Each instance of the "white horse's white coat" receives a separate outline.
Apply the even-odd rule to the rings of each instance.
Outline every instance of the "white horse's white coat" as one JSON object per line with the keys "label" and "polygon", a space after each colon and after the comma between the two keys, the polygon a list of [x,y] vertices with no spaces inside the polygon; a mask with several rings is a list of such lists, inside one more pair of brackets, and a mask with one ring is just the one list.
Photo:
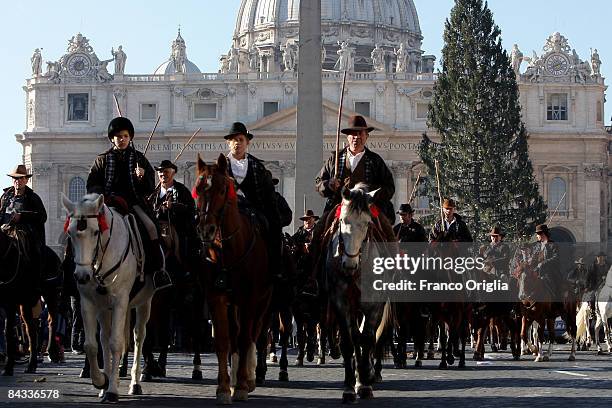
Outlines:
{"label": "white horse's white coat", "polygon": [[[133,247],[127,249],[130,244],[130,233],[128,223],[118,212],[104,205],[104,196],[96,194],[88,194],[76,203],[71,202],[66,196],[62,195],[63,204],[69,215],[68,233],[72,243],[76,267],[75,273],[81,298],[81,309],[85,333],[85,350],[90,364],[92,383],[97,388],[102,388],[108,382],[103,401],[115,402],[118,398],[119,366],[123,353],[126,352],[126,340],[129,335],[129,313],[132,308],[136,308],[136,322],[134,330],[134,361],[131,374],[130,394],[142,394],[140,383],[142,347],[146,333],[146,324],[149,318],[154,289],[151,278],[147,277],[144,287],[130,303],[129,296],[132,287],[139,274],[137,262]],[[94,275],[93,266],[102,275],[118,264],[118,268],[105,279],[103,285],[107,294],[101,294],[96,291],[99,283]],[[100,371],[97,361],[98,346],[96,339],[97,322],[100,324],[100,336],[104,359],[104,374]],[[102,233],[97,218],[98,213],[103,215],[109,228]],[[78,229],[77,224],[80,219],[87,224]]]}
{"label": "white horse's white coat", "polygon": [[597,319],[595,325],[595,340],[599,354],[602,350],[599,341],[599,329],[603,326],[606,344],[607,346],[607,352],[611,352],[610,335],[610,329],[608,323],[608,319],[612,317],[612,266],[608,271],[604,286],[597,292],[596,299],[595,309]]}

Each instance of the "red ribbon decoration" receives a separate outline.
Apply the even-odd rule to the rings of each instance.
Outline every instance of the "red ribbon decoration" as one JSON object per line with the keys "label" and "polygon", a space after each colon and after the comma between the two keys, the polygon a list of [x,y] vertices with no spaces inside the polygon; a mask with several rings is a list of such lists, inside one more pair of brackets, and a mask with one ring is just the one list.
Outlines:
{"label": "red ribbon decoration", "polygon": [[373,218],[378,218],[380,213],[380,211],[378,207],[375,205],[373,204],[369,206],[370,210],[370,211]]}
{"label": "red ribbon decoration", "polygon": [[105,215],[102,213],[100,214],[98,214],[97,219],[99,228],[102,233],[109,229],[108,225],[106,221]]}
{"label": "red ribbon decoration", "polygon": [[66,234],[67,233],[71,219],[70,217],[67,217],[64,224],[63,230]]}
{"label": "red ribbon decoration", "polygon": [[237,194],[235,190],[234,184],[232,180],[229,180],[228,183],[227,199],[230,200],[237,200]]}
{"label": "red ribbon decoration", "polygon": [[340,205],[338,205],[336,209],[335,215],[335,219],[339,219],[340,218],[342,206]]}
{"label": "red ribbon decoration", "polygon": [[191,192],[191,195],[194,200],[196,200],[198,197],[197,187],[194,187]]}

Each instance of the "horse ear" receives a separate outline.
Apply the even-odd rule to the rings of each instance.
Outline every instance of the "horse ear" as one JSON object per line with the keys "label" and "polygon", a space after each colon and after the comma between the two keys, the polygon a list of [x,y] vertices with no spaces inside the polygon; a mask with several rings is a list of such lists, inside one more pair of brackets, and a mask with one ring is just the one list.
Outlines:
{"label": "horse ear", "polygon": [[62,191],[61,196],[63,205],[66,210],[69,214],[73,214],[75,205]]}
{"label": "horse ear", "polygon": [[369,204],[373,202],[376,194],[382,189],[379,188],[377,189],[372,191],[368,193],[368,202]]}
{"label": "horse ear", "polygon": [[100,194],[98,198],[96,200],[96,204],[97,212],[100,212],[104,203],[104,195],[102,194]]}
{"label": "horse ear", "polygon": [[226,156],[225,155],[221,153],[218,158],[217,161],[217,163],[218,171],[222,173],[227,173],[227,169],[228,165]]}
{"label": "horse ear", "polygon": [[350,200],[351,196],[350,195],[351,191],[345,186],[344,186],[341,193],[343,198],[347,200]]}
{"label": "horse ear", "polygon": [[206,165],[204,161],[202,160],[199,151],[197,154],[196,165],[196,167],[198,174],[202,173]]}

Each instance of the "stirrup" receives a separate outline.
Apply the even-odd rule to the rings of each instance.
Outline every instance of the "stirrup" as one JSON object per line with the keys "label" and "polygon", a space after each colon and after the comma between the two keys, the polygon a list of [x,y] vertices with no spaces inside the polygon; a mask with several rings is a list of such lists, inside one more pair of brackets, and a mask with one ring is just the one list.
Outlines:
{"label": "stirrup", "polygon": [[173,284],[172,280],[168,272],[164,269],[165,270],[160,270],[155,272],[153,276],[153,284],[156,291],[172,286]]}

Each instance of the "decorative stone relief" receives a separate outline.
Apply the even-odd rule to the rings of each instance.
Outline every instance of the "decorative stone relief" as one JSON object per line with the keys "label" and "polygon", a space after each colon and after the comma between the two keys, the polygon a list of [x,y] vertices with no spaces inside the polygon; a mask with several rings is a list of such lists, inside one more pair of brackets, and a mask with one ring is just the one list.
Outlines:
{"label": "decorative stone relief", "polygon": [[386,86],[383,84],[378,84],[376,88],[378,94],[382,96],[384,93],[386,89]]}
{"label": "decorative stone relief", "polygon": [[591,164],[585,164],[584,171],[586,177],[592,179],[601,179],[604,171],[604,165],[601,163],[593,163]]}
{"label": "decorative stone relief", "polygon": [[255,85],[251,84],[249,84],[248,89],[249,93],[254,96],[255,95],[257,91],[257,87]]}

